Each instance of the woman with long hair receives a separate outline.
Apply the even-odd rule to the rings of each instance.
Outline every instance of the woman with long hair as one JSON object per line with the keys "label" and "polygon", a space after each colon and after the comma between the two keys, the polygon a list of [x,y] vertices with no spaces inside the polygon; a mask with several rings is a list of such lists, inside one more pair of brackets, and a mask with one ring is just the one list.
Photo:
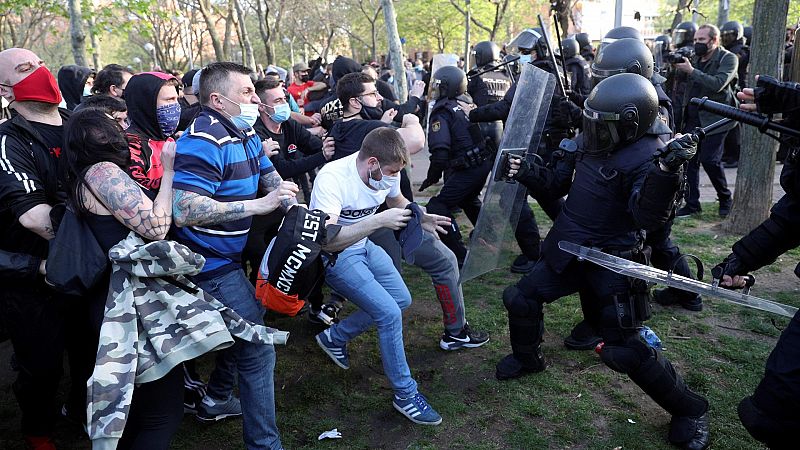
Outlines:
{"label": "woman with long hair", "polygon": [[[102,110],[90,108],[72,114],[65,131],[65,145],[61,159],[63,183],[76,214],[86,221],[102,249],[106,253],[132,231],[147,240],[160,240],[165,238],[172,222],[172,192],[173,166],[175,147],[173,142],[165,143],[160,158],[163,169],[160,188],[153,201],[148,197],[141,186],[126,172],[131,161],[128,142],[120,126]],[[139,385],[134,390],[130,413],[118,449],[166,449],[179,424],[183,414],[182,368],[178,366],[160,379]],[[95,348],[98,341],[109,286],[110,270],[105,279],[100,281],[89,299],[94,330]]]}

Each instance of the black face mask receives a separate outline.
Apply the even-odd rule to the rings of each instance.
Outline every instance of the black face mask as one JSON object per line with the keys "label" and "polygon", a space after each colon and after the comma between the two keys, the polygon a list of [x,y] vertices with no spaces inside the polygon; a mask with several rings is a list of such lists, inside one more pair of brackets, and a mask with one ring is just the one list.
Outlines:
{"label": "black face mask", "polygon": [[308,74],[303,74],[305,75],[300,76],[300,81],[304,83],[308,82],[310,78]]}
{"label": "black face mask", "polygon": [[709,51],[708,44],[702,43],[695,43],[694,46],[694,50],[696,55],[701,57],[706,55]]}
{"label": "black face mask", "polygon": [[367,106],[362,103],[362,108],[360,114],[363,119],[370,120],[380,120],[383,115],[383,111],[381,106],[371,107]]}

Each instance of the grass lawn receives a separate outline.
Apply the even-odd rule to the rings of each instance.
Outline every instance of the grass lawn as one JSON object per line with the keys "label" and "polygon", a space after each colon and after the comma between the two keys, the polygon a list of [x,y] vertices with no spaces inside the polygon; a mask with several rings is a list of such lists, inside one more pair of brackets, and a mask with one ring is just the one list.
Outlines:
{"label": "grass lawn", "polygon": [[[278,360],[275,372],[278,420],[285,448],[500,449],[578,448],[583,449],[671,449],[666,437],[670,417],[625,377],[606,368],[594,352],[567,351],[561,341],[581,318],[580,305],[575,295],[546,306],[544,351],[549,366],[545,372],[502,383],[494,379],[494,364],[509,352],[507,321],[500,297],[503,288],[519,279],[505,268],[481,276],[464,286],[468,317],[473,327],[489,331],[492,340],[482,348],[446,353],[437,346],[442,330],[441,311],[428,277],[418,269],[406,265],[403,273],[415,301],[405,313],[404,328],[407,358],[420,389],[444,418],[439,427],[414,426],[391,407],[392,392],[383,374],[375,332],[367,333],[350,344],[351,370],[338,369],[318,348],[313,337],[320,330],[302,318],[268,317],[269,325],[292,332],[288,346],[278,348]],[[713,449],[761,449],[740,424],[735,411],[738,400],[752,392],[761,377],[765,360],[788,319],[732,305],[708,298],[701,313],[654,305],[654,316],[647,324],[662,338],[668,356],[690,386],[710,399]],[[672,235],[685,253],[696,254],[710,268],[728,254],[737,237],[721,235],[718,217],[709,212],[699,217],[677,221]],[[187,416],[172,446],[179,449],[241,448],[241,420],[237,419],[209,426],[200,425]],[[800,256],[796,249],[756,274],[758,281],[752,294],[799,306],[798,283],[792,271]],[[18,413],[10,388],[11,373],[5,368],[0,373],[0,448],[19,448]],[[65,424],[59,428],[59,442],[66,448],[89,448],[89,443]],[[343,439],[318,441],[317,435],[335,427],[342,433]],[[211,369],[212,359],[208,354],[200,361],[205,375]],[[3,366],[7,364],[10,348],[6,342],[2,347]],[[549,225],[540,209],[535,211],[544,231]],[[707,205],[705,211],[716,211],[715,205]]]}

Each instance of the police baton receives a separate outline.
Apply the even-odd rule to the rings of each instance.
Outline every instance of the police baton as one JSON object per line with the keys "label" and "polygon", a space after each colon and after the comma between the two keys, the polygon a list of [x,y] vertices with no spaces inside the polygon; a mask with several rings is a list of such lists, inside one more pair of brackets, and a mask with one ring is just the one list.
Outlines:
{"label": "police baton", "polygon": [[467,78],[473,78],[481,75],[488,72],[494,71],[497,69],[505,66],[520,59],[520,56],[510,57],[510,58],[504,62],[500,63],[496,65],[489,66],[481,70],[476,72],[475,69],[472,70],[467,73]]}
{"label": "police baton", "polygon": [[731,106],[709,100],[706,96],[702,98],[691,98],[690,103],[697,106],[701,110],[707,111],[724,117],[733,120],[756,127],[762,133],[774,138],[777,137],[767,132],[774,131],[796,138],[800,138],[800,131],[785,126],[779,123],[773,121],[768,117],[760,114],[747,112]]}
{"label": "police baton", "polygon": [[556,61],[554,53],[548,36],[548,32],[544,25],[541,14],[537,14],[538,21],[544,38],[553,68],[555,72],[557,82],[561,93],[563,97],[567,97],[567,91],[564,82],[558,69],[558,65]]}

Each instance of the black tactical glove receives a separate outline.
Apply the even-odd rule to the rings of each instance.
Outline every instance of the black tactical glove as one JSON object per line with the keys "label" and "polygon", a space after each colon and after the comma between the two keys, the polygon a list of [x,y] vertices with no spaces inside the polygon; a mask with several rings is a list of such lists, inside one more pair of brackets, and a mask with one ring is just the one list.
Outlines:
{"label": "black tactical glove", "polygon": [[675,172],[686,162],[696,155],[699,138],[693,134],[685,134],[678,138],[672,139],[664,148],[660,149],[659,161],[671,171]]}
{"label": "black tactical glove", "polygon": [[788,82],[781,82],[770,76],[760,75],[754,90],[755,102],[758,108],[758,111],[764,114],[783,113],[791,113],[800,110],[800,83]]}
{"label": "black tactical glove", "polygon": [[420,192],[437,183],[442,178],[443,174],[447,167],[447,160],[439,157],[435,158],[432,154],[429,167],[426,178],[422,183],[419,189]]}
{"label": "black tactical glove", "polygon": [[558,98],[553,106],[551,117],[551,124],[556,127],[561,128],[576,128],[580,125],[582,110],[575,103],[564,97],[558,97]]}
{"label": "black tactical glove", "polygon": [[735,253],[731,253],[719,264],[712,269],[712,276],[716,281],[721,283],[724,276],[728,276],[732,278],[739,276],[743,278],[745,285],[743,286],[720,286],[728,289],[744,289],[746,294],[755,283],[755,276],[748,274],[748,269],[741,262]]}

